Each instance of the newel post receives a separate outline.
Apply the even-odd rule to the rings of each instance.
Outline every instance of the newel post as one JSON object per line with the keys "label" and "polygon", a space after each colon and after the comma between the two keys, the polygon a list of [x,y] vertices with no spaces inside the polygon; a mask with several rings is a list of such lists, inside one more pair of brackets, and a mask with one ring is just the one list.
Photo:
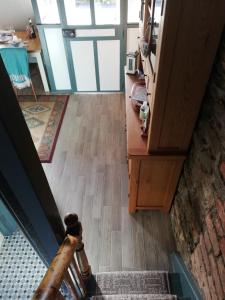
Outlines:
{"label": "newel post", "polygon": [[77,260],[81,274],[83,280],[86,281],[90,278],[91,274],[91,268],[88,261],[84,248],[84,244],[82,241],[82,226],[80,221],[79,223],[78,216],[75,214],[67,214],[64,219],[64,220],[66,227],[66,234],[68,234],[74,236],[78,239],[78,243],[75,251]]}

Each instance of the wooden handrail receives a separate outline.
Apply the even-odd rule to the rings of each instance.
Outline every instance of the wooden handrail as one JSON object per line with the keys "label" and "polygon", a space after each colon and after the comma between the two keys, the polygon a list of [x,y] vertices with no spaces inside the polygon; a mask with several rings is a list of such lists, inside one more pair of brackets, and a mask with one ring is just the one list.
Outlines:
{"label": "wooden handrail", "polygon": [[[90,278],[91,274],[91,269],[88,262],[84,249],[84,245],[82,241],[82,227],[80,223],[76,214],[68,214],[64,220],[67,227],[66,232],[67,235],[52,261],[44,277],[36,291],[32,299],[33,300],[63,300],[64,298],[59,290],[63,282],[65,283],[70,292],[71,296],[75,299],[81,299],[81,294],[84,296],[86,292],[85,286],[85,282]],[[75,260],[74,253],[76,253],[76,258]]]}
{"label": "wooden handrail", "polygon": [[45,275],[34,295],[32,300],[56,299],[59,290],[64,279],[65,274],[71,262],[74,255],[75,250],[79,240],[75,237],[68,235],[58,250]]}
{"label": "wooden handrail", "polygon": [[84,249],[84,245],[82,241],[82,226],[78,219],[78,216],[75,214],[69,214],[65,216],[64,221],[66,225],[66,233],[77,237],[78,239],[78,244],[76,250],[76,255],[79,267],[81,272],[81,276],[84,281],[86,281],[90,278],[91,274],[91,268],[88,262],[88,260]]}

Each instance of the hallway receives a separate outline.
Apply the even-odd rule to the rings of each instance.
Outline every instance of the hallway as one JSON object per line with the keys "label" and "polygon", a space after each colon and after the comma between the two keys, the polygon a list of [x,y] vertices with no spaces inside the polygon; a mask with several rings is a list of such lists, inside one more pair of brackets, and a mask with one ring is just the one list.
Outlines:
{"label": "hallway", "polygon": [[73,212],[77,213],[82,223],[85,246],[93,272],[104,271],[137,270],[169,270],[169,253],[175,249],[168,215],[153,211],[140,211],[133,215],[128,214],[128,180],[126,156],[126,144],[124,94],[103,94],[101,95],[71,95],[60,133],[52,163],[43,165],[46,174],[62,217],[68,212]]}

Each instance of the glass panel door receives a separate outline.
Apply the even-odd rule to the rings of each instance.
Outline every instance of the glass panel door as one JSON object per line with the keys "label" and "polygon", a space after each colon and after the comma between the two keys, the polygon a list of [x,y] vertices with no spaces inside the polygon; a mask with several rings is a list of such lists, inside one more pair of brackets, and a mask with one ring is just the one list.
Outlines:
{"label": "glass panel door", "polygon": [[[115,0],[65,0],[61,1],[57,0],[36,0],[41,22],[38,26],[42,41],[44,45],[44,55],[52,89],[54,91],[71,90],[75,92],[121,91],[123,78],[123,60],[125,55],[123,27],[124,22],[121,22],[121,10],[124,6],[125,1]],[[51,19],[48,14],[51,12],[50,5],[55,12],[54,4],[58,11],[58,17],[61,21],[60,25],[53,24],[46,26],[46,21],[56,21],[56,17]]]}
{"label": "glass panel door", "polygon": [[[70,44],[72,53],[74,70],[76,79],[77,89],[79,91],[97,91],[96,76],[95,66],[94,53],[94,48],[93,41],[71,41]],[[86,69],[86,68],[83,67],[88,64],[88,73]]]}
{"label": "glass panel door", "polygon": [[56,89],[59,90],[70,90],[71,88],[68,66],[67,64],[66,53],[63,40],[62,32],[60,28],[44,28],[44,33],[48,50],[49,57],[53,74],[54,81]]}
{"label": "glass panel door", "polygon": [[64,40],[67,46],[69,65],[73,64],[71,75],[75,84],[75,91],[81,92],[116,91],[120,91],[121,71],[121,57],[122,51],[121,42],[123,37],[122,33],[121,18],[121,6],[122,4],[120,0],[64,0],[65,13],[66,17],[67,25],[72,25],[76,35],[73,37],[64,36]]}
{"label": "glass panel door", "polygon": [[90,0],[64,0],[65,10],[67,22],[67,25],[90,25],[92,24],[91,15],[90,4]]}
{"label": "glass panel door", "polygon": [[[120,89],[120,41],[118,40],[109,40],[104,41],[99,41],[97,42],[98,52],[99,72],[100,82],[100,90],[102,91],[106,91],[110,90],[111,91]],[[110,60],[109,57],[109,52],[110,54]]]}
{"label": "glass panel door", "polygon": [[95,16],[95,20],[97,25],[108,24],[120,24],[120,0],[94,0]]}
{"label": "glass panel door", "polygon": [[37,0],[37,4],[41,21],[41,23],[46,24],[59,24],[60,22],[59,12],[58,9],[57,0]]}

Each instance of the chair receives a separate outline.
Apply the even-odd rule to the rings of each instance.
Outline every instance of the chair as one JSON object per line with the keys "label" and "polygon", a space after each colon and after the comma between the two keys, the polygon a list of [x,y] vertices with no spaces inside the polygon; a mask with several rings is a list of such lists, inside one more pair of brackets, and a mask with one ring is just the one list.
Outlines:
{"label": "chair", "polygon": [[1,55],[8,74],[9,74],[10,79],[14,88],[17,89],[21,89],[32,86],[31,87],[36,101],[37,101],[37,97],[34,89],[29,70],[29,66],[27,50],[24,48],[1,48],[0,51],[0,55]]}

